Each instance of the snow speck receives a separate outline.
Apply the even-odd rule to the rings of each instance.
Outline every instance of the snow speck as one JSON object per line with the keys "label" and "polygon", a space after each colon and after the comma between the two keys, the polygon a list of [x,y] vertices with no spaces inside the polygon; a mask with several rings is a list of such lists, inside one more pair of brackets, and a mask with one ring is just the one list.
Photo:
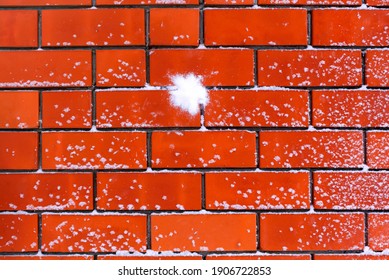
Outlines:
{"label": "snow speck", "polygon": [[186,111],[192,115],[198,114],[199,110],[199,103],[205,106],[208,102],[208,93],[206,89],[201,82],[202,78],[191,73],[186,75],[175,75],[170,77],[172,82],[174,83],[174,87],[169,91],[170,95],[170,100],[173,105],[180,108],[185,111]]}

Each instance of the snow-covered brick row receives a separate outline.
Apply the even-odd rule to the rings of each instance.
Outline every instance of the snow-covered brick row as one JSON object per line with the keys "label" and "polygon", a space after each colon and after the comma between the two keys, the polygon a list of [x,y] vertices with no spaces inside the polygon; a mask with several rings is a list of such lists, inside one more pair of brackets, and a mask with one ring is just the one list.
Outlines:
{"label": "snow-covered brick row", "polygon": [[260,249],[264,251],[331,251],[354,250],[363,250],[365,242],[364,233],[364,213],[325,213],[305,214],[297,213],[289,214],[270,213],[260,215]]}
{"label": "snow-covered brick row", "polygon": [[162,215],[155,214],[151,215],[152,247],[153,250],[161,251],[170,250],[175,252],[188,251],[255,251],[257,247],[256,233],[257,229],[256,222],[256,215],[253,213],[236,213],[232,215],[218,214],[205,214],[201,215],[191,214],[178,215],[174,214]]}
{"label": "snow-covered brick row", "polygon": [[42,135],[42,169],[52,169],[146,169],[146,133],[142,132],[51,132],[47,132]]}
{"label": "snow-covered brick row", "polygon": [[265,168],[354,168],[361,167],[364,159],[363,146],[363,137],[362,132],[356,131],[264,131],[259,134],[260,156],[260,167]]}
{"label": "snow-covered brick row", "polygon": [[157,49],[150,52],[150,84],[154,86],[165,86],[172,85],[170,77],[173,74],[184,74],[191,73],[203,77],[203,84],[206,86],[254,86],[254,51],[247,49]]}
{"label": "snow-covered brick row", "polygon": [[[205,46],[221,46],[219,45],[234,46],[266,45],[268,46],[281,45],[307,45],[307,11],[302,9],[213,9],[204,11],[205,29]],[[234,33],[229,31],[234,29]]]}
{"label": "snow-covered brick row", "polygon": [[362,83],[362,55],[360,50],[327,50],[258,50],[258,85],[263,86],[305,87],[344,86],[360,86]]}
{"label": "snow-covered brick row", "polygon": [[39,248],[38,247],[38,215],[34,214],[20,214],[22,213],[8,214],[0,213],[0,252],[37,252]]}
{"label": "snow-covered brick row", "polygon": [[249,167],[254,168],[257,166],[256,137],[256,133],[247,131],[171,131],[167,132],[152,132],[152,144],[153,148],[152,159],[152,167],[155,168],[240,168]]}
{"label": "snow-covered brick row", "polygon": [[44,214],[42,217],[42,252],[67,252],[71,253],[96,252],[137,251],[146,251],[146,215],[93,215],[85,214],[81,215],[73,214],[62,215],[58,214]]}

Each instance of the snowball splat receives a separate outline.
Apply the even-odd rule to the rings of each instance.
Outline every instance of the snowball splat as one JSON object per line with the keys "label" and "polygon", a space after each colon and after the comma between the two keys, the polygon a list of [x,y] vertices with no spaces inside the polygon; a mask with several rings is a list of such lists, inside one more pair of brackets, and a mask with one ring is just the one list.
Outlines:
{"label": "snowball splat", "polygon": [[185,111],[186,111],[192,115],[198,114],[199,110],[199,106],[200,104],[204,106],[208,104],[208,93],[205,87],[201,84],[202,78],[201,76],[197,76],[192,73],[185,75],[175,75],[170,77],[172,82],[174,83],[174,87],[169,91],[170,95],[170,100],[173,105],[180,108]]}

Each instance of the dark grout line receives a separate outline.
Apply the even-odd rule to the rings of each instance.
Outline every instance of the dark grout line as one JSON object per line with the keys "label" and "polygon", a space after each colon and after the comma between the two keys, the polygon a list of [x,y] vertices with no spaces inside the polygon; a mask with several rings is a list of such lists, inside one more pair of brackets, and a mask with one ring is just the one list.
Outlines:
{"label": "dark grout line", "polygon": [[199,43],[200,45],[204,45],[205,37],[205,30],[204,23],[205,19],[204,14],[204,0],[199,0],[200,7],[199,8]]}
{"label": "dark grout line", "polygon": [[147,168],[152,168],[152,132],[147,132],[146,139],[146,148],[147,164]]}
{"label": "dark grout line", "polygon": [[38,12],[38,48],[41,48],[42,46],[42,11],[40,10],[36,11]]}
{"label": "dark grout line", "polygon": [[364,215],[365,221],[365,225],[364,223],[365,228],[365,232],[364,236],[365,240],[365,246],[369,246],[369,234],[368,234],[369,232],[368,217],[369,216],[368,213],[365,213]]}
{"label": "dark grout line", "polygon": [[260,251],[260,242],[261,238],[260,233],[260,215],[262,214],[258,213],[257,212],[256,219],[256,238],[257,246],[257,250]]}
{"label": "dark grout line", "polygon": [[144,16],[145,18],[145,55],[146,75],[146,84],[150,84],[150,39],[151,41],[150,34],[150,20],[151,18],[150,9],[146,7]]}
{"label": "dark grout line", "polygon": [[201,207],[202,210],[206,210],[207,207],[206,202],[206,177],[205,179],[206,174],[204,173],[202,173],[201,176]]}
{"label": "dark grout line", "polygon": [[147,215],[147,219],[146,230],[147,235],[146,238],[147,239],[146,242],[146,246],[148,250],[152,249],[152,245],[151,228],[151,215],[149,215],[151,214]]}
{"label": "dark grout line", "polygon": [[38,250],[41,250],[42,248],[42,215],[40,212],[38,215],[38,229],[37,227],[38,233],[37,233],[38,235]]}

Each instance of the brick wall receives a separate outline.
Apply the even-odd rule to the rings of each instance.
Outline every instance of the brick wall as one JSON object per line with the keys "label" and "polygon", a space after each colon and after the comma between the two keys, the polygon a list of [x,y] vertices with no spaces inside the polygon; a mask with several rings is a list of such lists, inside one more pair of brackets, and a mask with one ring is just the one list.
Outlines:
{"label": "brick wall", "polygon": [[[389,0],[345,1],[321,0],[134,0],[0,0],[0,258],[89,259],[135,258],[210,259],[389,259],[389,169],[389,23]],[[199,75],[208,90],[209,102],[198,114],[191,115],[170,104],[167,86],[171,86],[170,75]]]}

